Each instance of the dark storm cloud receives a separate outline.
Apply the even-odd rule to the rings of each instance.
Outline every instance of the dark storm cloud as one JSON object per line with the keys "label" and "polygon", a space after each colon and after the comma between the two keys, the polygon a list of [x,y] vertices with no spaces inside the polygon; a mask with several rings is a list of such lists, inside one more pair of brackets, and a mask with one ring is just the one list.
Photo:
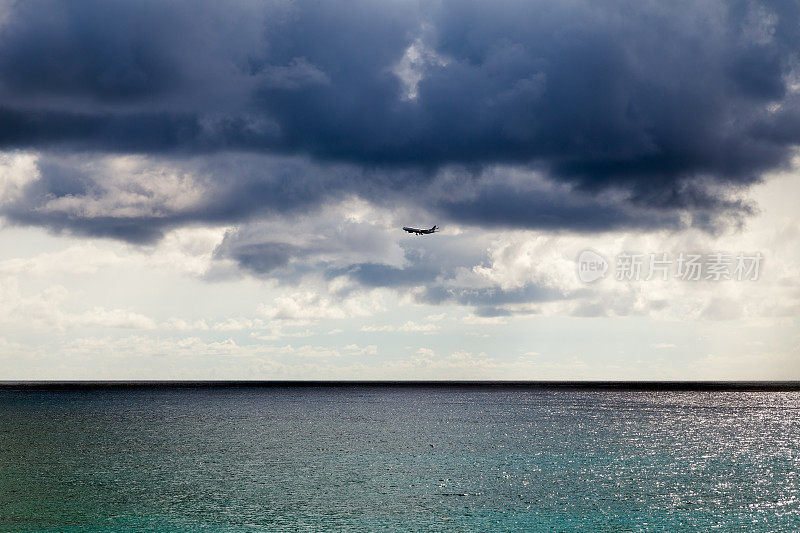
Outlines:
{"label": "dark storm cloud", "polygon": [[672,211],[634,210],[624,203],[604,204],[575,200],[578,195],[546,194],[536,191],[521,191],[501,185],[489,187],[471,198],[455,200],[444,198],[439,201],[438,206],[448,219],[490,227],[518,227],[530,226],[542,229],[566,229],[587,232],[632,228],[646,229],[659,228],[680,228],[682,224],[679,214]]}
{"label": "dark storm cloud", "polygon": [[[567,295],[561,291],[551,288],[540,286],[533,282],[520,288],[506,290],[494,287],[475,289],[469,288],[437,287],[426,287],[425,292],[419,297],[420,301],[433,304],[439,304],[445,302],[454,302],[461,305],[474,306],[483,310],[484,316],[488,316],[489,309],[497,309],[496,313],[500,312],[498,306],[534,302],[544,302],[564,299]],[[500,316],[498,313],[493,316]]]}
{"label": "dark storm cloud", "polygon": [[[288,221],[301,214],[318,214],[319,210],[356,194],[377,206],[391,210],[408,203],[429,212],[434,219],[494,228],[519,227],[590,232],[623,229],[683,228],[689,224],[684,212],[674,209],[673,200],[663,195],[648,201],[647,209],[640,208],[626,196],[604,199],[569,186],[547,187],[542,177],[527,176],[529,171],[509,169],[510,179],[503,168],[477,175],[461,167],[447,168],[431,175],[425,184],[425,172],[399,169],[380,170],[343,163],[321,163],[302,157],[285,157],[240,153],[218,153],[201,157],[135,156],[135,163],[121,167],[115,164],[116,158],[94,154],[41,153],[37,161],[38,178],[25,185],[18,196],[0,208],[6,218],[17,223],[43,226],[53,231],[116,238],[138,243],[157,241],[165,231],[187,224],[226,224],[252,222],[266,216],[281,215]],[[691,225],[712,228],[723,210],[739,215],[749,209],[747,205],[702,196],[692,210]],[[271,260],[259,261],[252,251],[242,254],[235,255],[248,270],[265,274],[264,264],[273,264]],[[329,239],[346,240],[352,233],[369,242],[375,237],[350,227],[347,235],[329,235]],[[176,176],[185,176],[190,189],[171,183]],[[692,194],[682,193],[683,211],[690,209]],[[341,225],[342,213],[336,214],[339,218],[325,221],[333,227]],[[366,266],[360,276],[369,285],[370,267]],[[183,203],[183,198],[197,190],[197,198]],[[270,237],[270,226],[257,227]],[[307,257],[296,249],[292,257]]]}
{"label": "dark storm cloud", "polygon": [[257,274],[269,274],[279,268],[287,266],[290,259],[294,256],[300,255],[300,250],[289,244],[285,243],[267,242],[269,243],[252,244],[235,248],[229,252],[222,248],[217,250],[217,257],[225,257],[233,259],[243,268]]}
{"label": "dark storm cloud", "polygon": [[[756,182],[764,172],[786,166],[800,137],[800,108],[796,95],[800,22],[797,2],[543,2],[527,0],[498,3],[459,0],[420,4],[410,1],[370,2],[118,2],[29,0],[0,7],[0,149],[21,148],[57,154],[141,153],[202,174],[206,199],[191,209],[161,208],[157,215],[65,214],[41,207],[55,197],[95,195],[103,176],[82,177],[43,164],[41,181],[30,186],[20,201],[4,208],[4,215],[19,222],[140,241],[156,239],[166,227],[192,222],[241,220],[262,212],[280,213],[319,206],[345,191],[380,202],[418,203],[458,222],[497,226],[579,230],[626,228],[682,227],[681,211],[694,214],[693,223],[711,228],[719,214],[747,214],[748,206],[729,200],[727,190]],[[472,183],[482,170],[498,166],[530,168],[583,197],[543,195],[522,187]],[[426,192],[444,168],[461,168],[465,187],[475,193],[451,198]],[[276,164],[263,164],[270,158],[299,157],[306,166],[287,179]],[[622,201],[592,203],[592,196],[616,190]],[[272,249],[265,266],[281,263]]]}

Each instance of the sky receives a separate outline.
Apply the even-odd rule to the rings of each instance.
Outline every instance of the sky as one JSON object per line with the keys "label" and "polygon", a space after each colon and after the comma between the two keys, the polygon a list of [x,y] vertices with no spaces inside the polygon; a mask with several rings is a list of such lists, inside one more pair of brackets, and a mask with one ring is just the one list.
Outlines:
{"label": "sky", "polygon": [[[348,379],[705,380],[800,379],[800,91],[800,6],[795,2],[479,1],[84,1],[0,0],[0,379]],[[434,235],[410,236],[401,227],[441,227]]]}

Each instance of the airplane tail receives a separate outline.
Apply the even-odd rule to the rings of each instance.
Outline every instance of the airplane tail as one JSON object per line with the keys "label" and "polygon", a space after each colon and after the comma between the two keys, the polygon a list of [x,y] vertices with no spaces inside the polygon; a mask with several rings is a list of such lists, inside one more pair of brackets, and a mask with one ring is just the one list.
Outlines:
{"label": "airplane tail", "polygon": [[431,229],[431,230],[429,231],[434,232],[438,229],[438,226],[434,225]]}

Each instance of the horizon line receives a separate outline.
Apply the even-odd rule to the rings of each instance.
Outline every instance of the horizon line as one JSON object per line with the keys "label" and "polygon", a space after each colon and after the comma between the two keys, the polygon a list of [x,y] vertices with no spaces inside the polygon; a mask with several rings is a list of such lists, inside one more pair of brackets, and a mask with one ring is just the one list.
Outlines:
{"label": "horizon line", "polygon": [[333,388],[360,387],[392,388],[496,388],[563,389],[657,390],[699,391],[800,391],[800,381],[795,380],[580,380],[0,380],[0,390],[19,389],[69,390],[86,389],[205,388],[305,388],[310,387]]}

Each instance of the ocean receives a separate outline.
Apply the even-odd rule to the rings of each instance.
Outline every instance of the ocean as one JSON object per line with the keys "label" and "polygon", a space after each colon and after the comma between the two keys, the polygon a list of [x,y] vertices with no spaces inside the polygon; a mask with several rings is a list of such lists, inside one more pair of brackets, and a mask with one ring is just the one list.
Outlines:
{"label": "ocean", "polygon": [[536,531],[659,531],[691,530],[800,531],[800,391],[653,390],[551,387],[411,386],[363,386],[198,387],[0,388],[0,531],[304,531],[337,530],[371,531],[408,530],[457,531],[515,530]]}

